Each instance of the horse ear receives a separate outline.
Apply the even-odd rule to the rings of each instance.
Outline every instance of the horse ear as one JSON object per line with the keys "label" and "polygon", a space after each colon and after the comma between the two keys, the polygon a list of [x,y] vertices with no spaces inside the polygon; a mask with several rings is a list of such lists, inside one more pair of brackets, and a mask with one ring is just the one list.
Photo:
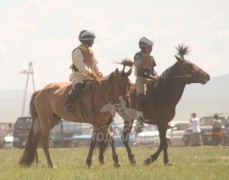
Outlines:
{"label": "horse ear", "polygon": [[128,72],[125,74],[128,76],[130,76],[132,72],[132,68],[130,68]]}
{"label": "horse ear", "polygon": [[178,60],[176,61],[181,61],[183,60],[179,57],[175,55],[175,58]]}
{"label": "horse ear", "polygon": [[114,72],[110,74],[108,78],[108,81],[111,82],[113,80],[114,76]]}
{"label": "horse ear", "polygon": [[115,73],[116,76],[119,76],[120,74],[119,70],[117,69],[119,68],[116,68]]}

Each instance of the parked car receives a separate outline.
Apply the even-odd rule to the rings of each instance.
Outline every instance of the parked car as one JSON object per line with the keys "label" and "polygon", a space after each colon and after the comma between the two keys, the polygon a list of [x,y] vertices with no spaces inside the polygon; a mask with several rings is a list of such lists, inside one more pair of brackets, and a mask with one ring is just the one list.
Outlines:
{"label": "parked car", "polygon": [[229,124],[227,124],[227,126],[223,129],[224,133],[224,145],[229,145]]}
{"label": "parked car", "polygon": [[31,117],[24,116],[26,117],[19,117],[16,121],[13,133],[13,147],[19,148],[23,148],[25,146],[30,129],[32,124],[32,120]]}
{"label": "parked car", "polygon": [[89,146],[90,144],[91,139],[92,135],[93,127],[89,124],[87,125],[83,127],[82,126],[82,131],[79,135],[79,133],[73,133],[72,136],[66,137],[63,138],[64,145],[67,147],[74,147],[85,146]]}
{"label": "parked car", "polygon": [[[82,132],[82,127],[81,129],[82,124],[80,123],[76,123],[63,120],[61,120],[61,122],[53,128],[50,132],[50,137],[51,143],[49,144],[53,147],[60,147],[65,146],[65,145],[62,140],[65,138],[74,136],[72,135],[75,134],[81,134]],[[31,129],[32,121],[31,117],[19,117],[16,122],[13,134],[13,147],[22,148],[25,146],[30,129]]]}
{"label": "parked car", "polygon": [[[172,121],[169,123],[169,127],[167,131],[166,136],[167,142],[169,146],[184,146],[183,138],[184,130],[188,128],[190,124],[189,122],[177,121]],[[136,145],[149,145],[156,146],[160,144],[159,132],[157,128],[157,126],[151,126],[149,127],[145,126],[145,129],[144,127],[143,132],[139,133],[136,138]]]}
{"label": "parked car", "polygon": [[[204,146],[205,145],[213,145],[212,136],[212,127],[214,118],[213,116],[215,115],[207,115],[209,116],[205,116],[201,118],[200,119],[200,124],[201,134]],[[225,113],[221,113],[223,114],[218,114],[220,120],[221,120],[223,124],[224,138],[223,136],[224,142],[222,143],[227,144],[229,143],[229,131],[228,127],[229,123],[229,114]],[[188,128],[184,133],[183,139],[185,146],[190,145],[191,137],[192,133],[192,129],[190,128]]]}
{"label": "parked car", "polygon": [[[85,127],[82,135],[80,135],[76,134],[71,137],[64,138],[64,143],[67,145],[65,146],[76,147],[85,146],[89,146],[91,141],[92,136],[93,128],[92,126],[88,126],[86,129]],[[114,138],[116,147],[122,147],[123,145],[122,136],[123,126],[125,125],[121,124],[112,124],[112,134]],[[136,141],[135,140],[135,136],[132,132],[129,136],[129,142],[130,146],[134,146]]]}
{"label": "parked car", "polygon": [[152,126],[145,125],[143,129],[142,127],[142,132],[138,133],[136,136],[136,145],[138,146],[143,145],[154,146],[158,145],[160,141],[159,138],[159,133],[158,129],[156,125],[152,125]]}
{"label": "parked car", "polygon": [[[115,142],[116,147],[122,147],[124,146],[123,141],[123,132],[124,124],[122,123],[123,124],[114,123],[113,125],[112,123],[113,135]],[[131,146],[135,146],[136,144],[135,132],[133,130],[131,133],[130,131],[129,138],[129,145]]]}
{"label": "parked car", "polygon": [[53,128],[50,133],[51,146],[54,147],[68,147],[69,145],[66,141],[67,138],[71,138],[74,135],[81,135],[83,132],[83,128],[82,123],[77,123],[64,120],[61,120],[61,122],[55,126]]}
{"label": "parked car", "polygon": [[5,139],[4,141],[5,133],[4,131],[0,129],[0,148],[3,148],[5,144]]}
{"label": "parked car", "polygon": [[4,147],[8,148],[12,148],[13,146],[13,135],[14,134],[10,133],[8,134],[4,137],[5,143]]}
{"label": "parked car", "polygon": [[167,141],[169,146],[185,146],[183,139],[183,136],[186,129],[190,127],[190,123],[189,122],[177,121],[173,121],[169,123],[169,127],[170,126],[167,131],[166,136]]}

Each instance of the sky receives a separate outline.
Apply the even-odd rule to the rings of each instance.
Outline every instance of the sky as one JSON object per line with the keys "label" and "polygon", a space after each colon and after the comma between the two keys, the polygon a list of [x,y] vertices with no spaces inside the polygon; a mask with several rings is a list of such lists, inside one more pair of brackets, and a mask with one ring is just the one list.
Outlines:
{"label": "sky", "polygon": [[[156,0],[95,0],[0,0],[0,79],[1,81],[0,90],[24,89],[26,82],[26,74],[18,73],[23,70],[27,70],[29,66],[29,61],[33,64],[35,87],[39,89],[52,82],[60,82],[67,81],[70,73],[71,55],[72,50],[79,45],[78,36],[79,32],[84,29],[91,29],[95,32],[96,37],[93,49],[96,57],[99,62],[99,68],[104,75],[109,74],[117,68],[122,68],[114,62],[127,57],[133,58],[135,53],[139,51],[138,42],[142,36],[149,36],[153,39],[154,45],[152,53],[156,61],[157,65],[155,69],[160,74],[168,67],[175,63],[176,45],[182,43],[189,46],[191,51],[186,58],[194,63],[206,71],[213,77],[229,74],[229,13],[228,9],[229,5],[229,0],[222,0],[218,1],[214,0]],[[29,87],[32,91],[32,82],[30,78],[30,82]],[[135,78],[132,74],[131,81],[134,82]]]}

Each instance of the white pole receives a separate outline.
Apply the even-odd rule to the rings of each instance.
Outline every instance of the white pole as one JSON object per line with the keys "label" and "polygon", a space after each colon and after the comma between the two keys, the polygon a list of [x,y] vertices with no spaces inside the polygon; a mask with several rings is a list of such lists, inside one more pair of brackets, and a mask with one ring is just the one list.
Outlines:
{"label": "white pole", "polygon": [[29,79],[30,69],[30,62],[29,64],[29,68],[27,72],[25,73],[27,74],[26,87],[25,89],[23,101],[22,110],[21,116],[25,116],[24,115],[25,104],[27,91]]}

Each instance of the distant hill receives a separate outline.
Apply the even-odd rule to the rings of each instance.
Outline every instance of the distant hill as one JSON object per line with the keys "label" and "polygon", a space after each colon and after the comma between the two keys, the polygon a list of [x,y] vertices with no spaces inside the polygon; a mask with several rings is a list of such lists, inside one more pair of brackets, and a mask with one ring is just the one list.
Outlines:
{"label": "distant hill", "polygon": [[[200,116],[212,113],[220,113],[225,112],[229,113],[229,82],[229,74],[214,78],[211,79],[207,84],[203,85],[199,84],[195,84],[187,85],[185,89],[184,93],[180,101],[177,106],[175,120],[188,120],[191,113],[196,112]],[[11,90],[7,91],[0,91],[0,122],[15,122],[17,117],[21,115],[24,94],[24,90]],[[28,91],[26,99],[25,115],[28,115],[29,103],[32,93]],[[120,122],[120,117],[116,119]]]}
{"label": "distant hill", "polygon": [[[3,122],[9,122],[14,123],[19,115],[20,117],[22,113],[22,107],[23,103],[24,95],[25,92],[22,90],[10,90],[8,91],[0,91],[0,123]],[[27,92],[26,99],[24,115],[28,115],[29,113],[28,108],[29,110],[29,103],[31,96],[32,93],[31,92]]]}
{"label": "distant hill", "polygon": [[192,112],[196,112],[199,116],[201,116],[212,113],[221,113],[225,112],[229,113],[229,83],[228,85],[229,79],[229,74],[226,75],[214,78],[211,79],[208,83],[204,85],[198,84],[191,84],[186,86],[184,93],[177,107],[177,110],[175,119],[182,120],[188,120],[190,115]]}

